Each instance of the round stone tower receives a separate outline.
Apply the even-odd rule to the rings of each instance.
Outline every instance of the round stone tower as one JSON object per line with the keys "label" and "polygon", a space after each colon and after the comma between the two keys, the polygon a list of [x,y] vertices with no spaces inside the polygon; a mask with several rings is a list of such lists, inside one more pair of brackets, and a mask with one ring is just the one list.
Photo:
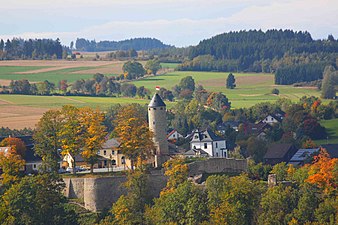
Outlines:
{"label": "round stone tower", "polygon": [[155,167],[158,167],[162,165],[165,161],[169,159],[169,154],[167,138],[167,132],[166,134],[167,128],[166,110],[166,106],[165,104],[161,98],[156,92],[148,106],[149,129],[153,132],[154,136],[153,140],[156,147],[155,162]]}

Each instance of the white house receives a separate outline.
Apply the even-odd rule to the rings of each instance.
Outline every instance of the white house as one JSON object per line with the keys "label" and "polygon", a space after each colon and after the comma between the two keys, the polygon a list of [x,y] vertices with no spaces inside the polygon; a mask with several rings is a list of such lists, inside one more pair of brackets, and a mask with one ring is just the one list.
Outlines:
{"label": "white house", "polygon": [[284,117],[282,114],[278,114],[272,115],[270,114],[264,118],[261,122],[266,123],[272,125],[277,123],[281,123]]}
{"label": "white house", "polygon": [[190,143],[190,148],[193,149],[200,149],[208,153],[209,157],[227,158],[228,154],[226,147],[226,140],[218,136],[213,132],[211,130],[207,129],[208,130],[202,131],[196,130],[193,132],[192,139]]}
{"label": "white house", "polygon": [[176,129],[172,130],[167,136],[167,140],[178,140],[180,138],[184,138],[182,137],[184,136],[179,133],[178,132]]}

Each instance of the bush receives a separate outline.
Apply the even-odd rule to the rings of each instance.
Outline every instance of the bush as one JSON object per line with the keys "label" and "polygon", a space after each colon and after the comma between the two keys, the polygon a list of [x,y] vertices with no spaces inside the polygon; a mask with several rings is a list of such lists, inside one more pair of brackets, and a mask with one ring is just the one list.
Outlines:
{"label": "bush", "polygon": [[273,89],[272,89],[271,93],[277,95],[279,95],[279,90],[275,88]]}

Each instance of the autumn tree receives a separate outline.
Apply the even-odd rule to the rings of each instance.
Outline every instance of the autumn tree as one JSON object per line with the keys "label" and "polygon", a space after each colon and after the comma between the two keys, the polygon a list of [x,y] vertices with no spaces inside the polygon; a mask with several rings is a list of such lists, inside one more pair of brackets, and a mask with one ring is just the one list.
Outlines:
{"label": "autumn tree", "polygon": [[184,161],[183,159],[179,158],[174,158],[176,159],[169,160],[164,163],[165,174],[168,178],[168,180],[165,188],[162,190],[161,195],[167,193],[165,192],[170,192],[177,188],[177,186],[187,180],[188,176],[188,166]]}
{"label": "autumn tree", "polygon": [[318,156],[314,156],[314,162],[309,168],[309,176],[306,182],[317,185],[319,188],[323,189],[325,193],[331,193],[335,191],[337,191],[338,185],[338,159],[336,158],[331,159],[328,153],[323,149],[321,149],[320,153]]}
{"label": "autumn tree", "polygon": [[2,183],[5,187],[8,187],[19,180],[20,174],[20,170],[24,167],[25,163],[21,156],[17,154],[15,150],[15,146],[12,146],[6,153],[2,152],[0,154],[0,166],[2,170],[3,174],[2,175],[3,178]]}
{"label": "autumn tree", "polygon": [[155,148],[152,138],[153,138],[153,133],[149,130],[148,125],[145,118],[142,113],[142,108],[138,105],[133,104],[122,107],[121,110],[117,113],[116,126],[114,130],[115,134],[118,136],[120,144],[118,148],[131,162],[131,167],[133,171],[136,162],[139,161],[142,163],[153,155]]}
{"label": "autumn tree", "polygon": [[49,110],[42,116],[38,123],[33,137],[35,145],[35,151],[42,159],[43,164],[42,165],[42,169],[45,171],[51,170],[52,171],[57,172],[59,168],[60,152],[57,150],[61,149],[60,133],[62,126],[62,116],[60,110]]}
{"label": "autumn tree", "polygon": [[104,119],[104,114],[98,110],[94,110],[90,108],[81,108],[79,111],[79,121],[81,125],[81,129],[83,132],[81,135],[81,140],[83,143],[83,149],[81,153],[83,157],[91,166],[91,173],[93,173],[93,167],[96,162],[98,157],[97,152],[102,146],[105,140],[106,133],[104,123],[103,125]]}
{"label": "autumn tree", "polygon": [[15,153],[19,155],[23,158],[24,158],[26,149],[26,145],[25,144],[20,138],[13,137],[9,137],[4,139],[3,139],[0,144],[0,146],[7,147],[14,147]]}
{"label": "autumn tree", "polygon": [[57,133],[59,134],[61,143],[62,151],[62,155],[69,154],[73,157],[73,173],[76,174],[76,163],[75,156],[81,152],[81,148],[83,147],[83,144],[81,140],[83,131],[81,128],[81,126],[78,114],[79,114],[79,109],[73,106],[67,105],[66,105],[62,107],[61,112],[62,117],[61,120],[61,130]]}

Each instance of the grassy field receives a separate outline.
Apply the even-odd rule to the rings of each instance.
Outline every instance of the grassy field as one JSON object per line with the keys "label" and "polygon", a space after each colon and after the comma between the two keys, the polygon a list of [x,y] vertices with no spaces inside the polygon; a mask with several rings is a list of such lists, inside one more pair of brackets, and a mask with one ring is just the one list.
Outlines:
{"label": "grassy field", "polygon": [[[174,85],[178,84],[181,79],[186,76],[192,76],[197,84],[200,84],[209,91],[222,92],[229,98],[232,103],[232,107],[238,108],[239,107],[249,107],[259,102],[274,101],[281,97],[288,98],[295,101],[305,95],[309,96],[313,95],[318,97],[320,94],[316,89],[310,88],[298,88],[288,85],[274,85],[274,74],[252,73],[234,73],[236,80],[237,87],[234,89],[226,89],[224,84],[229,73],[215,72],[190,72],[174,71],[160,76],[152,77],[148,77],[142,80],[132,82],[137,86],[144,86],[152,91],[158,86],[166,88],[170,90]],[[271,94],[272,88],[277,88],[280,92],[279,96]]]}
{"label": "grassy field", "polygon": [[47,80],[51,82],[57,83],[61,80],[66,80],[71,83],[79,79],[85,79],[92,78],[95,73],[101,73],[107,76],[113,76],[122,72],[123,61],[78,61],[52,60],[48,61],[38,60],[18,60],[14,61],[0,61],[0,85],[8,85],[10,80],[15,80],[26,79],[32,82],[37,82]]}
{"label": "grassy field", "polygon": [[318,140],[315,142],[318,144],[324,144],[328,143],[333,144],[338,144],[338,118],[331,120],[324,120],[320,122],[321,125],[325,127],[328,133],[328,139]]}
{"label": "grassy field", "polygon": [[[161,66],[167,69],[168,73],[158,76],[148,77],[144,79],[132,82],[138,87],[143,86],[154,92],[156,86],[164,87],[170,90],[175,85],[185,76],[192,76],[197,84],[203,85],[208,91],[223,92],[230,100],[233,108],[245,107],[249,107],[260,102],[273,102],[281,97],[285,97],[295,101],[304,95],[311,96],[319,96],[320,93],[315,89],[309,88],[296,88],[292,86],[276,86],[273,81],[274,77],[273,74],[253,73],[234,73],[236,80],[237,88],[230,90],[225,88],[225,83],[228,73],[212,72],[195,72],[171,71],[178,64],[171,64],[165,63]],[[68,103],[79,107],[88,106],[96,108],[105,109],[114,104],[121,103],[119,104],[133,103],[148,104],[149,99],[98,97],[49,96],[0,95],[0,126],[8,126],[14,128],[21,128],[27,126],[33,127],[43,113],[50,108],[57,108]],[[106,75],[112,75],[111,71],[120,72],[124,62],[115,61],[32,61],[4,61],[0,62],[0,84],[11,79],[21,79],[25,78],[31,81],[39,81],[48,80],[54,82],[65,79],[70,82],[82,78],[91,78],[97,71]],[[272,88],[276,88],[280,90],[280,96],[271,94]],[[168,108],[172,107],[174,103],[168,103]]]}

